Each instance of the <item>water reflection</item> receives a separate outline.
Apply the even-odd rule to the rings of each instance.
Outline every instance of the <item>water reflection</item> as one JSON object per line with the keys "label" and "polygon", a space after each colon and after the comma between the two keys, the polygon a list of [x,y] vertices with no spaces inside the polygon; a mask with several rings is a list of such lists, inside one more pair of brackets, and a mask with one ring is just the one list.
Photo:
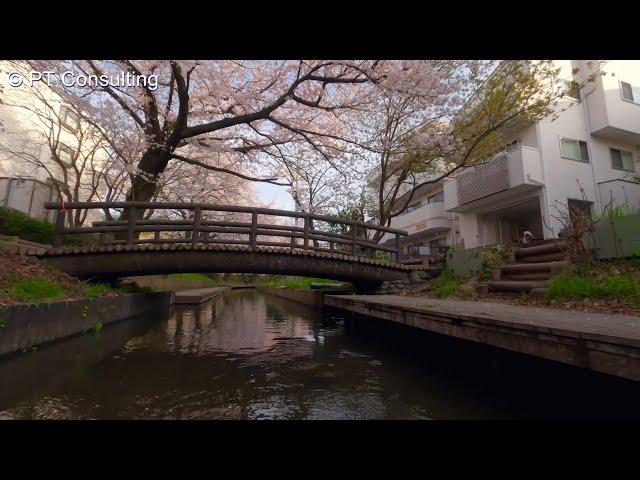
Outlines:
{"label": "water reflection", "polygon": [[[515,356],[436,338],[413,329],[391,328],[369,320],[352,322],[342,318],[340,313],[316,311],[305,306],[252,291],[231,292],[199,306],[177,306],[169,319],[140,319],[119,323],[105,329],[101,338],[81,337],[0,362],[0,418],[47,418],[260,419],[407,419],[448,418],[511,418],[580,415],[604,415],[625,410],[619,401],[617,410],[587,400],[595,389],[622,392],[630,408],[640,397],[635,386],[588,375],[546,364],[542,366]],[[571,406],[574,394],[582,397],[583,412]]]}

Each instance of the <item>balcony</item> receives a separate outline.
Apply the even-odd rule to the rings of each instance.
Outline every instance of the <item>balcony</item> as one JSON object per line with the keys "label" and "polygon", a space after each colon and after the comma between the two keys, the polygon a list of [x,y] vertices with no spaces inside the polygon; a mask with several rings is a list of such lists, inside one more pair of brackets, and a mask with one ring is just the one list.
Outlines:
{"label": "balcony", "polygon": [[[598,85],[587,98],[587,105],[590,133],[594,136],[622,143],[634,145],[640,144],[640,86],[620,81],[614,77],[605,77],[600,79],[602,85]],[[621,87],[622,82],[629,86],[625,93]],[[628,75],[623,78],[631,80],[628,72],[621,72]],[[635,77],[637,73],[633,72]]]}
{"label": "balcony", "polygon": [[[444,208],[444,202],[433,202],[435,203],[424,204],[412,211],[392,218],[391,227],[408,231],[409,235],[419,233],[427,235],[451,229],[451,221],[448,214]],[[385,235],[383,241],[390,239],[391,235]]]}
{"label": "balcony", "polygon": [[541,155],[539,149],[523,146],[509,152],[503,152],[484,164],[469,168],[444,184],[444,207],[447,212],[465,212],[484,207],[493,203],[540,187],[544,185],[541,160]]}
{"label": "balcony", "polygon": [[447,212],[444,209],[444,202],[435,202],[428,204],[424,204],[412,211],[395,217],[392,221],[392,227],[400,229],[407,230],[410,234],[425,230],[429,230],[437,228],[449,228],[449,221]]}

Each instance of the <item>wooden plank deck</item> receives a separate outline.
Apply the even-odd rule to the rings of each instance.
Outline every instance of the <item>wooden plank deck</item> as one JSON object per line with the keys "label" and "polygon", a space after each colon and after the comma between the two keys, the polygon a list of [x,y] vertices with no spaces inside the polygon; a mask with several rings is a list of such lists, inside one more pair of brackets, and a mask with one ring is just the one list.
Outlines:
{"label": "wooden plank deck", "polygon": [[387,295],[327,295],[325,299],[325,305],[344,309],[358,314],[370,316],[408,325],[434,332],[499,347],[633,380],[640,381],[640,317],[620,315],[582,312],[521,306],[487,302],[449,300]]}

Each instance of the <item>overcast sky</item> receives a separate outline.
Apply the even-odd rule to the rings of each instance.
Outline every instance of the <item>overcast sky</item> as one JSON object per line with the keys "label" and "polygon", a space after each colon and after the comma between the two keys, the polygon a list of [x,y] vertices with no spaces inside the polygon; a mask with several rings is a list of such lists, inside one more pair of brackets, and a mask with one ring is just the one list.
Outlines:
{"label": "overcast sky", "polygon": [[273,202],[272,208],[287,210],[294,210],[294,203],[292,198],[286,190],[286,187],[277,186],[272,184],[256,182],[255,187],[260,199],[264,202]]}

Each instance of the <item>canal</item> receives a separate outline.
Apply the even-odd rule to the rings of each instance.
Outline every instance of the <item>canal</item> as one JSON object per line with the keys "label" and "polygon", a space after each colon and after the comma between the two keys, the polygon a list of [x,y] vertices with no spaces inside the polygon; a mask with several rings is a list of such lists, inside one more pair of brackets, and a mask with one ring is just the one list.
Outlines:
{"label": "canal", "polygon": [[321,311],[251,290],[229,292],[200,306],[178,306],[163,318],[134,318],[114,324],[95,335],[83,335],[0,360],[0,419],[496,419],[551,418],[640,418],[640,391],[636,383],[441,336],[411,328],[370,319],[352,318],[340,311]]}

